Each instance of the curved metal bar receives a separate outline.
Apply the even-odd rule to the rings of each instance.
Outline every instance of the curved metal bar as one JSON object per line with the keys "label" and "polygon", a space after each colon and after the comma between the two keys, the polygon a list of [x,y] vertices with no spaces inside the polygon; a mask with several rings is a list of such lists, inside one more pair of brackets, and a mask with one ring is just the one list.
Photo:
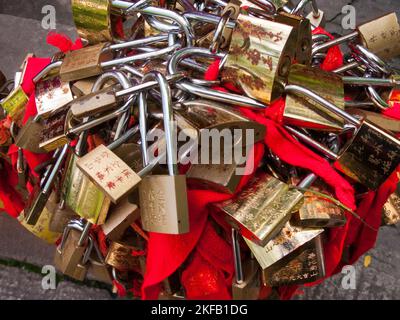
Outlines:
{"label": "curved metal bar", "polygon": [[55,61],[57,62],[53,62],[48,65],[37,74],[33,79],[33,83],[37,83],[39,81],[53,70],[58,68],[61,67],[62,63],[62,61]]}
{"label": "curved metal bar", "polygon": [[[258,108],[265,108],[266,106],[256,100],[241,95],[226,93],[197,85],[193,84],[188,81],[182,80],[175,85],[182,90],[201,97],[210,99],[230,104],[237,105],[248,106]],[[212,54],[209,50],[202,48],[185,48],[178,51],[172,56],[168,62],[168,73],[172,75],[178,73],[178,66],[181,61],[185,59],[194,55],[197,55],[210,58],[218,58],[223,59],[225,55],[220,53]]]}
{"label": "curved metal bar", "polygon": [[361,121],[349,114],[332,103],[323,98],[312,91],[303,87],[296,85],[287,85],[284,92],[296,95],[305,96],[311,99],[316,102],[320,105],[326,110],[330,111],[354,125],[358,126],[361,125]]}

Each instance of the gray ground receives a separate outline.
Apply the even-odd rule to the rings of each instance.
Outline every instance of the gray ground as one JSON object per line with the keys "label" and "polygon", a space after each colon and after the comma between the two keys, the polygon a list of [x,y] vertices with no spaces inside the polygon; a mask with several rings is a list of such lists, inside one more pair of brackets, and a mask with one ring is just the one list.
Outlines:
{"label": "gray ground", "polygon": [[[0,214],[0,299],[112,299],[110,291],[101,284],[91,281],[83,283],[75,283],[60,277],[56,290],[43,290],[41,285],[42,281],[41,269],[43,265],[52,264],[54,247],[45,244],[33,236],[5,214]],[[45,37],[48,31],[41,28],[41,20],[44,15],[41,12],[43,6],[49,4],[56,8],[57,26],[57,31],[63,32],[72,37],[76,36],[69,7],[69,0],[44,0],[28,1],[0,0],[0,69],[10,78],[28,52],[33,52],[38,56],[47,56],[55,50],[45,44]],[[400,239],[400,232],[398,227],[387,227],[381,230],[376,247],[367,254],[367,258],[363,257],[356,266],[356,289],[344,289],[342,285],[344,274],[340,274],[326,281],[322,285],[312,288],[305,288],[295,299],[400,299],[400,253],[396,245]],[[338,0],[334,1],[324,0],[319,0],[320,7],[326,12],[327,30],[344,34],[340,24],[342,16],[341,9],[345,4],[352,4],[356,8],[358,23],[380,16],[387,12],[395,10],[399,13],[398,0],[358,0],[348,1]]]}

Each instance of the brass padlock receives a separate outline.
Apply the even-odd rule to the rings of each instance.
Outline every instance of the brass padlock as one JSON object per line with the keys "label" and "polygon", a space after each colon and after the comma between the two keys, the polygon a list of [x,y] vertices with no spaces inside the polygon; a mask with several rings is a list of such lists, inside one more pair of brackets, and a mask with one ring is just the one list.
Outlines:
{"label": "brass padlock", "polygon": [[81,217],[86,219],[92,223],[100,225],[103,224],[106,218],[111,202],[109,198],[105,197],[104,193],[91,182],[81,171],[76,165],[78,158],[75,154],[71,156],[67,169],[66,178],[64,184],[66,197],[65,201],[67,206]]}
{"label": "brass padlock", "polygon": [[[346,218],[344,214],[344,209],[333,202],[322,194],[314,194],[316,193],[306,191],[304,195],[304,202],[297,212],[294,213],[292,217],[292,223],[297,226],[304,227],[328,228],[333,227],[340,227],[346,224]],[[321,191],[316,188],[311,188],[315,191]]]}
{"label": "brass padlock", "polygon": [[[377,189],[392,173],[397,167],[400,162],[400,141],[390,132],[385,130],[365,119],[360,119],[345,112],[329,101],[317,95],[313,92],[303,87],[295,85],[289,85],[285,87],[286,93],[304,96],[317,102],[320,110],[332,112],[346,120],[349,124],[355,128],[354,134],[338,155],[334,153],[327,153],[326,148],[311,139],[306,139],[308,143],[328,157],[337,160],[337,168],[349,177],[371,189]],[[298,137],[304,141],[304,137]]]}
{"label": "brass padlock", "polygon": [[313,55],[323,51],[331,47],[351,40],[358,39],[361,44],[376,55],[383,59],[390,59],[397,56],[400,52],[399,37],[400,39],[400,26],[395,12],[392,12],[381,17],[370,21],[358,26],[356,31],[344,36],[327,42],[314,48],[313,49]]}
{"label": "brass padlock", "polygon": [[93,246],[93,239],[89,235],[90,224],[88,222],[84,227],[80,221],[76,221],[69,223],[64,232],[62,240],[56,251],[54,262],[55,266],[64,274],[77,280],[82,281],[85,279],[88,269],[88,263]]}
{"label": "brass padlock", "polygon": [[113,208],[111,208],[109,213],[105,222],[102,226],[102,230],[107,238],[114,241],[120,240],[126,230],[132,224],[138,219],[140,218],[140,214],[138,206],[129,202],[128,199],[124,199]]}
{"label": "brass padlock", "polygon": [[45,153],[48,152],[39,146],[41,139],[41,134],[43,130],[43,124],[39,117],[30,117],[24,125],[18,131],[17,135],[15,139],[15,144],[20,148],[36,153]]}
{"label": "brass padlock", "polygon": [[382,212],[382,224],[385,225],[393,225],[397,224],[400,220],[400,198],[398,193],[397,191],[391,195],[383,207]]}
{"label": "brass padlock", "polygon": [[261,284],[261,279],[259,267],[254,259],[248,259],[243,268],[242,264],[240,251],[240,247],[237,230],[232,229],[232,238],[233,250],[235,269],[235,276],[232,285],[232,296],[233,300],[257,300],[260,294]]}
{"label": "brass padlock", "polygon": [[236,26],[233,32],[232,38],[228,55],[221,71],[221,77],[224,82],[231,83],[248,96],[264,103],[269,104],[279,98],[283,92],[283,88],[282,83],[285,83],[288,75],[290,66],[293,62],[296,54],[297,35],[292,26],[262,19],[247,16],[240,14],[236,22]]}
{"label": "brass padlock", "polygon": [[109,247],[107,255],[105,259],[105,263],[111,266],[120,271],[134,271],[143,275],[144,275],[145,257],[143,256],[134,256],[132,252],[139,250],[143,250],[143,249],[125,242],[117,242],[113,241]]}
{"label": "brass padlock", "polygon": [[[173,140],[176,135],[173,123],[172,106],[170,89],[164,76],[158,72],[151,72],[144,76],[142,83],[154,78],[159,84],[162,101],[163,117],[167,155],[166,156],[169,175],[153,175],[147,176],[142,180],[139,191],[140,206],[143,230],[171,234],[179,234],[189,232],[189,227],[188,204],[186,186],[186,176],[178,173],[176,162],[176,152],[175,145]],[[144,152],[148,153],[146,132],[141,131],[141,140],[144,148]],[[141,110],[146,110],[146,95],[142,92],[139,97],[139,105],[143,106]],[[146,127],[142,115],[140,124]]]}
{"label": "brass padlock", "polygon": [[60,77],[57,76],[49,79],[44,79],[36,83],[35,90],[35,101],[37,110],[37,114],[43,118],[47,116],[52,112],[64,106],[73,100],[73,98],[70,86],[68,82],[61,81]]}
{"label": "brass padlock", "polygon": [[322,233],[325,230],[318,228],[303,228],[294,226],[289,222],[287,222],[278,235],[271,240],[265,247],[260,246],[248,239],[244,239],[249,248],[263,270],[272,266],[276,267],[278,264],[283,267],[284,258],[296,250]]}
{"label": "brass padlock", "polygon": [[14,121],[19,122],[21,121],[25,111],[25,108],[28,102],[28,98],[21,86],[16,87],[12,92],[10,92],[6,98],[2,99],[0,104],[1,106],[7,113],[12,119]]}
{"label": "brass padlock", "polygon": [[263,270],[262,277],[264,284],[273,287],[308,283],[313,282],[324,277],[325,275],[325,264],[321,236],[317,236],[314,240],[310,241],[295,251],[287,257],[285,263],[275,269],[274,266],[267,269]]}
{"label": "brass padlock", "polygon": [[[195,129],[197,132],[197,136],[200,144],[202,144],[202,130],[206,135],[203,137],[209,139],[208,131],[214,129],[219,131],[228,130],[233,134],[242,134],[237,139],[241,142],[242,146],[251,145],[264,139],[265,133],[265,126],[250,120],[242,115],[237,111],[222,104],[209,100],[201,100],[185,101],[174,108],[174,118],[177,122],[178,127],[181,129]],[[249,131],[252,135],[253,139],[246,141],[246,135]]]}
{"label": "brass padlock", "polygon": [[49,230],[56,232],[62,233],[65,228],[69,222],[69,221],[74,219],[78,217],[76,213],[68,207],[65,205],[65,201],[61,200],[54,210],[49,225]]}
{"label": "brass padlock", "polygon": [[386,130],[396,133],[400,133],[400,123],[398,120],[391,117],[386,116],[383,114],[366,110],[356,109],[352,109],[347,111],[351,114],[358,115],[365,117],[368,121],[369,121],[378,126]]}
{"label": "brass padlock", "polygon": [[111,27],[111,21],[110,17],[111,3],[109,0],[72,0],[71,4],[73,17],[74,21],[79,37],[92,44],[111,41],[113,38]]}
{"label": "brass padlock", "polygon": [[307,65],[311,65],[312,42],[311,25],[310,20],[301,16],[288,13],[282,11],[278,11],[278,15],[274,16],[274,21],[292,26],[297,39],[296,46],[296,50],[295,59],[297,63]]}
{"label": "brass padlock", "polygon": [[213,204],[215,207],[225,213],[228,221],[233,227],[240,230],[242,235],[260,245],[264,246],[277,235],[285,224],[290,218],[295,206],[302,200],[303,194],[296,189],[292,189],[286,184],[271,176],[264,172],[260,172],[251,180],[246,188],[233,198],[222,202]]}
{"label": "brass padlock", "polygon": [[[333,73],[326,72],[318,68],[313,68],[298,64],[294,64],[290,69],[288,80],[288,85],[300,85],[305,87],[331,102],[342,109],[344,109],[345,102],[344,97],[344,86],[341,77]],[[317,104],[310,99],[287,94],[283,116],[286,123],[314,129],[334,131],[338,131],[343,130],[344,120],[331,112],[327,113],[323,112],[319,109]]]}

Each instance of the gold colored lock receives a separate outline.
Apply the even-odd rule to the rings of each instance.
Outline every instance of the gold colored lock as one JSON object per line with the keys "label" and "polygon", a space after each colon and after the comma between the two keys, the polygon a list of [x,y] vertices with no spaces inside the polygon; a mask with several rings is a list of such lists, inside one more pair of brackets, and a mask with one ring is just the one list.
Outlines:
{"label": "gold colored lock", "polygon": [[309,19],[301,16],[288,13],[282,11],[278,11],[278,14],[274,17],[274,21],[292,26],[297,39],[296,46],[296,50],[295,59],[297,63],[307,65],[311,65],[312,41],[311,24]]}
{"label": "gold colored lock", "polygon": [[19,86],[13,90],[6,98],[2,100],[0,105],[15,122],[19,122],[22,118],[25,111],[26,104],[28,103],[28,98],[21,86]]}
{"label": "gold colored lock", "polygon": [[104,51],[106,44],[101,43],[99,44],[68,52],[62,62],[60,70],[60,76],[61,80],[66,82],[71,81],[77,80],[94,76],[98,75],[102,73],[101,63],[111,59],[112,57],[112,51]]}
{"label": "gold colored lock", "polygon": [[54,213],[51,218],[49,225],[49,230],[56,232],[62,233],[69,222],[69,221],[74,219],[78,217],[76,213],[68,207],[65,205],[65,201],[61,200],[59,204],[54,209]]}
{"label": "gold colored lock", "polygon": [[107,238],[114,241],[120,240],[124,233],[134,222],[140,218],[140,212],[138,206],[129,202],[128,199],[124,199],[113,208],[111,208],[109,213],[105,222],[102,226],[102,230]]}
{"label": "gold colored lock", "polygon": [[111,7],[111,2],[108,0],[72,0],[72,12],[74,21],[79,37],[87,41],[92,44],[112,41],[113,37],[111,29],[110,13]]}
{"label": "gold colored lock", "polygon": [[142,250],[142,249],[124,242],[112,242],[108,250],[107,255],[105,259],[106,264],[110,265],[120,271],[134,271],[144,275],[144,272],[145,260],[144,256],[137,257],[132,255],[132,251]]}
{"label": "gold colored lock", "polygon": [[[317,68],[308,67],[300,64],[296,64],[291,67],[288,79],[288,85],[300,85],[305,87],[344,110],[344,86],[340,76]],[[317,104],[310,99],[289,94],[287,96],[283,116],[286,123],[314,129],[334,131],[338,131],[343,130],[344,120],[331,112],[321,112]]]}
{"label": "gold colored lock", "polygon": [[296,53],[297,35],[293,27],[272,21],[251,17],[242,14],[237,19],[236,26],[233,32],[228,55],[221,71],[222,80],[227,83],[231,83],[247,95],[264,103],[269,104],[279,98],[283,92],[283,83],[285,83],[288,75],[290,66],[294,60]]}
{"label": "gold colored lock", "polygon": [[277,235],[285,224],[290,218],[295,206],[302,200],[303,194],[295,189],[290,189],[288,185],[269,175],[262,172],[256,176],[251,180],[246,188],[233,198],[222,202],[213,204],[215,207],[225,213],[228,221],[232,226],[240,230],[242,235],[261,246],[265,246],[272,239]]}
{"label": "gold colored lock", "polygon": [[263,247],[256,244],[250,240],[244,239],[249,248],[263,270],[273,266],[284,266],[284,258],[288,256],[297,249],[321,234],[324,230],[320,228],[303,228],[295,226],[288,221],[278,234],[267,245]]}
{"label": "gold colored lock", "polygon": [[267,269],[263,270],[262,277],[264,284],[273,287],[308,283],[313,282],[324,277],[325,275],[325,264],[321,236],[317,236],[314,240],[308,242],[296,250],[284,260],[285,261],[275,267],[274,265]]}
{"label": "gold colored lock", "polygon": [[306,191],[304,195],[304,202],[297,212],[294,213],[292,219],[292,223],[297,226],[304,227],[328,228],[333,227],[340,227],[346,224],[346,218],[344,214],[344,209],[340,207],[328,198],[321,195],[316,195],[315,193]]}
{"label": "gold colored lock", "polygon": [[91,223],[100,225],[104,223],[111,203],[110,199],[105,196],[80,170],[76,165],[77,157],[76,155],[72,155],[69,162],[64,183],[66,198],[66,205],[80,216],[86,219]]}
{"label": "gold colored lock", "polygon": [[36,153],[47,153],[44,149],[39,147],[41,140],[41,135],[43,131],[43,123],[39,118],[35,117],[30,117],[24,125],[18,131],[17,137],[15,139],[15,144],[20,148]]}
{"label": "gold colored lock", "polygon": [[[202,130],[208,132],[211,130],[215,129],[221,132],[223,130],[229,130],[232,134],[241,133],[241,137],[240,139],[242,146],[251,145],[264,139],[265,133],[265,126],[262,125],[243,116],[237,111],[222,104],[213,101],[200,99],[200,100],[187,101],[181,104],[180,107],[176,107],[174,111],[174,118],[177,122],[178,127],[181,129],[195,129],[197,132],[197,136],[201,145],[202,143]],[[253,139],[247,143],[246,139],[246,133],[251,132]]]}
{"label": "gold colored lock", "polygon": [[382,212],[382,225],[393,225],[397,224],[400,220],[400,198],[398,193],[397,191],[391,195],[383,207]]}

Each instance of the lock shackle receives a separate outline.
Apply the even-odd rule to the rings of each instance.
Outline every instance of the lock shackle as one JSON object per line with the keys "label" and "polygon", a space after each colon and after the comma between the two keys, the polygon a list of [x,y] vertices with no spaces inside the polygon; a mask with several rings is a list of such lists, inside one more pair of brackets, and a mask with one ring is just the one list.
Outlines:
{"label": "lock shackle", "polygon": [[301,0],[291,11],[290,13],[296,15],[300,15],[300,13],[305,7],[308,3],[311,3],[312,13],[313,13],[313,17],[317,19],[320,17],[320,12],[316,0]]}
{"label": "lock shackle", "polygon": [[357,61],[361,62],[367,66],[368,68],[373,70],[379,73],[382,73],[386,75],[389,75],[393,73],[390,69],[390,66],[384,61],[375,54],[363,46],[362,45],[349,43],[349,46],[352,51],[352,55],[355,59]]}
{"label": "lock shackle", "polygon": [[[107,80],[111,79],[115,79],[121,85],[123,89],[127,89],[132,85],[128,79],[125,74],[119,71],[111,71],[101,74],[96,80],[92,88],[92,92],[96,92],[96,91],[100,90]],[[118,125],[113,139],[118,139],[122,133],[127,127],[129,123],[130,113],[129,109],[118,118]],[[131,95],[128,99],[133,98]]]}
{"label": "lock shackle", "polygon": [[166,34],[160,34],[162,35],[158,35],[146,37],[141,39],[137,39],[130,41],[123,42],[115,44],[111,44],[105,47],[104,46],[103,52],[106,52],[120,50],[129,48],[130,49],[148,45],[151,44],[163,42],[168,41],[168,35]]}
{"label": "lock shackle", "polygon": [[[185,80],[177,82],[176,86],[180,89],[191,94],[193,94],[203,98],[222,102],[235,105],[248,106],[255,108],[266,108],[266,106],[256,100],[238,94],[226,93],[197,85]],[[172,55],[167,64],[168,73],[171,75],[178,73],[178,66],[181,61],[194,55],[210,58],[218,58],[223,60],[226,55],[225,54],[217,53],[213,54],[208,49],[200,48],[183,48]]]}
{"label": "lock shackle", "polygon": [[122,64],[134,62],[144,60],[155,58],[170,54],[171,53],[175,51],[182,46],[179,44],[175,44],[175,45],[164,48],[149,52],[142,53],[130,56],[107,61],[100,63],[100,67],[103,68],[107,68],[116,66]]}
{"label": "lock shackle", "polygon": [[374,106],[375,106],[382,110],[386,110],[390,108],[389,104],[384,100],[376,90],[374,87],[369,86],[369,87],[366,88],[366,92],[368,96],[371,100]]}
{"label": "lock shackle", "polygon": [[[276,14],[277,8],[271,1],[265,0],[249,0],[249,2],[257,6],[261,9],[267,12],[272,15]],[[248,8],[251,9],[251,7]]]}
{"label": "lock shackle", "polygon": [[67,225],[64,229],[59,246],[60,250],[63,250],[65,243],[66,240],[69,234],[72,229],[83,233],[84,225],[81,219],[78,220],[76,219],[73,220],[69,221]]}
{"label": "lock shackle", "polygon": [[242,265],[241,260],[241,253],[239,241],[239,234],[237,230],[233,228],[231,230],[232,243],[233,251],[234,262],[236,282],[238,284],[242,284],[244,281],[244,274]]}
{"label": "lock shackle", "polygon": [[215,32],[209,48],[209,51],[213,53],[219,52],[220,45],[223,40],[223,33],[228,22],[229,21],[231,20],[231,16],[234,11],[233,7],[230,7],[223,13],[218,24],[217,24]]}
{"label": "lock shackle", "polygon": [[373,86],[388,87],[392,87],[399,86],[400,84],[400,77],[396,75],[394,75],[387,78],[379,78],[365,77],[343,76],[342,79],[343,83],[348,85],[357,86]]}
{"label": "lock shackle", "polygon": [[[221,16],[206,12],[202,11],[197,11],[195,12],[187,12],[183,13],[183,16],[190,20],[191,20],[213,24],[217,25],[219,24],[221,20]],[[234,29],[236,25],[236,21],[228,20],[225,25],[225,26],[229,28]]]}
{"label": "lock shackle", "polygon": [[[151,6],[140,7],[132,9],[132,3],[126,1],[112,0],[111,3],[114,8],[125,10],[125,11],[131,9],[131,12],[143,14],[150,25],[160,31],[165,32],[177,32],[183,31],[185,35],[186,41],[186,46],[193,46],[195,38],[194,32],[190,23],[187,19],[176,12],[167,9]],[[172,28],[170,23],[162,22],[158,19],[156,17],[172,20],[174,22],[178,25],[178,29]],[[126,14],[130,14],[129,10]]]}
{"label": "lock shackle", "polygon": [[312,49],[312,56],[313,56],[317,53],[322,52],[334,46],[339,45],[348,41],[353,40],[358,37],[359,37],[359,32],[357,31],[355,31],[347,35],[336,38],[332,40],[326,42]]}
{"label": "lock shackle", "polygon": [[285,85],[285,92],[291,94],[297,95],[304,96],[314,101],[318,104],[323,107],[323,111],[328,110],[347,121],[356,126],[360,126],[362,122],[360,120],[349,114],[332,103],[323,98],[312,91],[308,89],[301,86],[295,85]]}
{"label": "lock shackle", "polygon": [[[152,79],[158,82],[160,88],[161,102],[162,106],[166,148],[167,163],[169,175],[173,176],[179,174],[176,158],[177,156],[177,152],[175,143],[176,129],[173,120],[173,110],[172,105],[171,90],[165,76],[159,72],[155,71],[151,71],[143,77],[142,82],[143,83]],[[139,99],[140,115],[139,119],[141,119],[140,126],[142,145],[142,151],[144,151],[144,164],[149,165],[148,156],[148,151],[146,137],[147,130],[145,124],[147,116],[147,92],[140,92]],[[145,126],[143,131],[143,125]]]}
{"label": "lock shackle", "polygon": [[313,47],[315,47],[317,42],[321,42],[325,43],[327,41],[331,40],[331,39],[328,35],[324,34],[314,34],[313,36],[312,34]]}
{"label": "lock shackle", "polygon": [[52,71],[61,67],[62,63],[61,59],[60,61],[56,61],[49,64],[40,71],[32,80],[35,85],[38,82]]}

